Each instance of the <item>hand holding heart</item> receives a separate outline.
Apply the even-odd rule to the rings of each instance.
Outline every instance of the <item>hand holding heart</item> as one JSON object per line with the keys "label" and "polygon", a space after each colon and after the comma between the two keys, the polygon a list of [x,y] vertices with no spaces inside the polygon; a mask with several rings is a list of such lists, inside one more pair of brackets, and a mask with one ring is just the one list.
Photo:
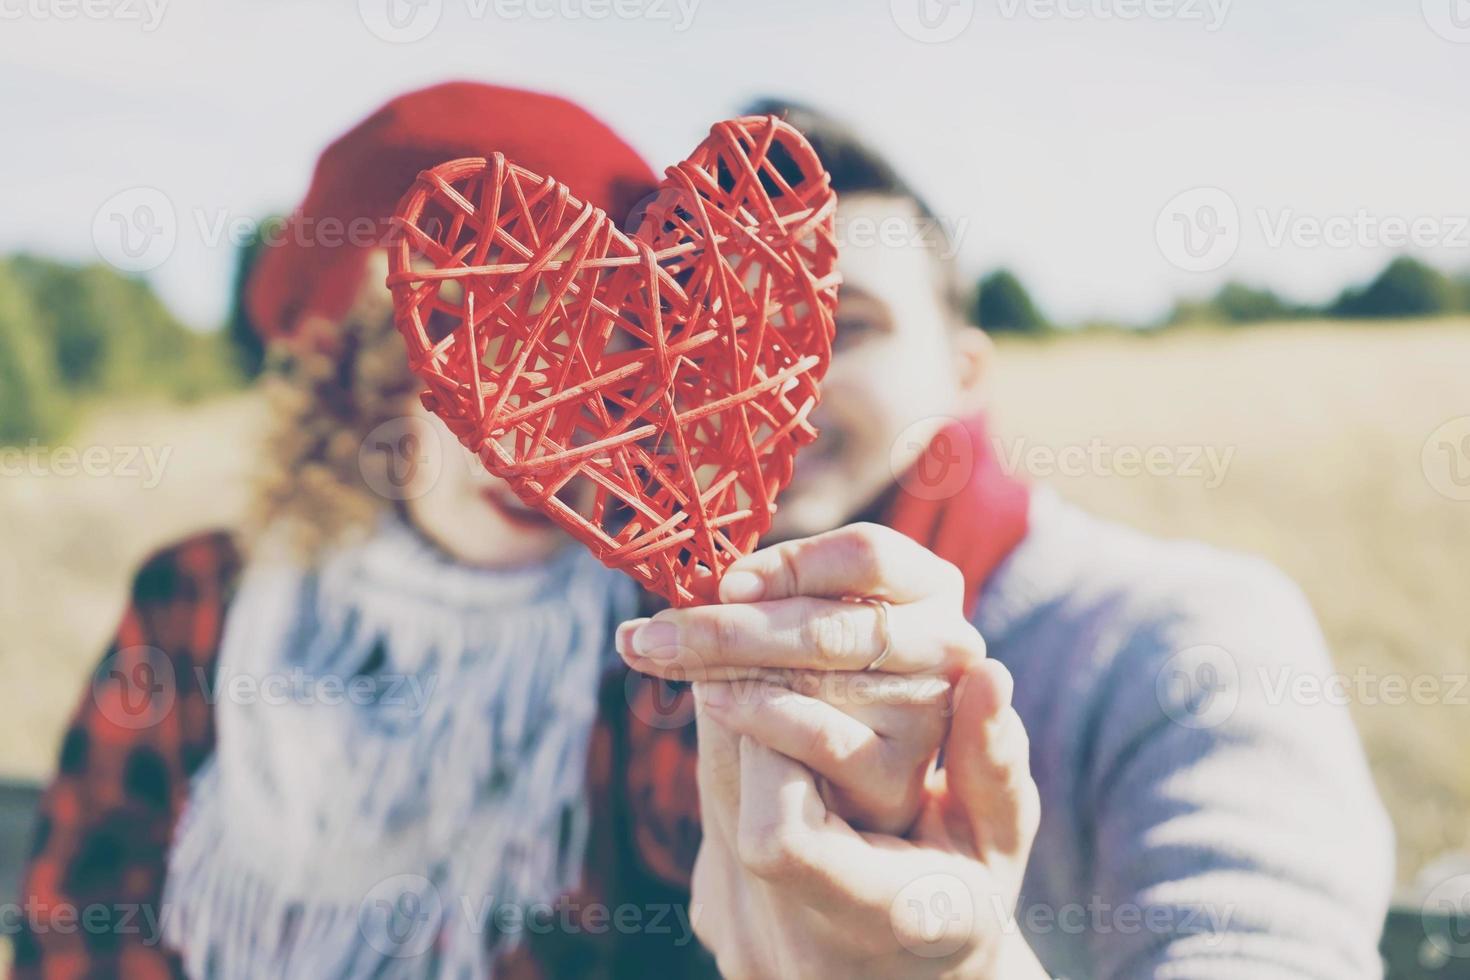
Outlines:
{"label": "hand holding heart", "polygon": [[[668,610],[619,630],[619,650],[635,669],[696,682],[699,792],[704,835],[693,878],[691,899],[701,910],[696,930],[727,976],[931,976],[1024,977],[1045,975],[1010,922],[1038,819],[1038,797],[1030,773],[1026,733],[1010,702],[1011,680],[1002,665],[985,659],[983,641],[962,615],[958,571],[902,535],[876,525],[854,525],[811,538],[779,544],[734,563],[721,584],[722,605]],[[888,683],[861,670],[891,642],[884,668],[899,672],[898,683],[944,679],[939,689],[857,705],[832,694],[857,676]],[[891,602],[886,638],[883,619],[872,605],[842,601],[850,596],[879,597]],[[947,749],[944,770],[930,768],[941,741]]]}
{"label": "hand holding heart", "polygon": [[[945,950],[893,917],[925,868],[977,901],[993,895],[1013,905],[1035,826],[1035,793],[1003,669],[984,660],[984,643],[963,616],[959,571],[894,531],[863,524],[745,555],[770,525],[775,497],[791,479],[795,452],[817,435],[807,420],[831,355],[837,283],[832,194],[827,175],[801,134],[770,116],[720,122],[689,158],[670,169],[632,237],[555,180],[496,157],[453,161],[423,173],[397,209],[388,283],[425,406],[526,503],[541,509],[600,558],[671,601],[675,608],[619,630],[618,649],[637,670],[694,683],[699,712],[699,788],[705,835],[694,877],[694,901],[706,906],[700,934],[729,975],[880,975],[917,966],[1014,970],[1034,964],[983,926],[944,936]],[[960,691],[946,770],[933,772],[952,683],[964,680],[983,693],[966,699]],[[581,509],[564,499],[574,483],[590,490],[591,504]],[[749,956],[757,932],[775,937],[762,958]],[[881,654],[888,677],[864,673]]]}
{"label": "hand holding heart", "polygon": [[[719,584],[721,604],[664,610],[652,618],[631,621],[618,630],[618,649],[632,668],[671,680],[733,682],[707,690],[705,709],[724,724],[804,764],[827,783],[829,802],[861,828],[903,834],[918,813],[926,773],[946,733],[951,681],[985,654],[984,641],[962,613],[963,582],[957,570],[908,538],[880,525],[858,524],[806,539],[778,544],[735,562]],[[886,648],[882,675],[864,671]],[[883,599],[889,608],[849,601],[853,597]]]}

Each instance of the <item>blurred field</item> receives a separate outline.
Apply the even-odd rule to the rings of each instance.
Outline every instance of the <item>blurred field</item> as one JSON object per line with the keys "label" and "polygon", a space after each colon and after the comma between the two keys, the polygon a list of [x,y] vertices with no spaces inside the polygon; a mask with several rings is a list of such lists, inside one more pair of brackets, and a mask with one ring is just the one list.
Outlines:
{"label": "blurred field", "polygon": [[[1470,670],[1470,506],[1437,493],[1424,472],[1420,453],[1429,435],[1449,419],[1470,415],[1470,321],[1421,324],[1299,325],[1226,331],[1180,330],[1157,336],[1094,334],[1051,340],[1001,342],[993,396],[998,432],[1011,447],[1169,447],[1181,463],[1192,446],[1234,453],[1218,487],[1192,475],[1124,476],[1112,471],[1046,478],[1064,494],[1100,513],[1167,536],[1189,536],[1268,556],[1303,584],[1324,623],[1343,674],[1369,671],[1368,699],[1353,707],[1400,838],[1401,881],[1439,852],[1470,846],[1470,769],[1465,752],[1470,691],[1451,686]],[[41,779],[50,769],[64,721],[117,618],[129,572],[152,547],[190,531],[235,521],[245,505],[247,462],[263,413],[251,395],[187,409],[130,408],[98,416],[70,445],[171,447],[161,483],[145,489],[146,476],[0,477],[0,630],[5,684],[0,690],[0,772]],[[1436,690],[1458,695],[1458,703],[1399,704],[1372,679],[1429,677]]]}
{"label": "blurred field", "polygon": [[117,624],[131,575],[147,554],[160,545],[196,531],[231,524],[243,514],[247,499],[247,461],[264,415],[259,400],[249,395],[186,406],[136,404],[100,413],[64,444],[84,454],[89,446],[109,449],[111,474],[97,477],[56,462],[45,475],[10,475],[12,466],[31,467],[28,461],[5,458],[6,475],[0,476],[0,554],[0,670],[8,681],[0,687],[0,774],[40,777],[51,770],[64,722]]}
{"label": "blurred field", "polygon": [[[1212,447],[1234,453],[1222,483],[1212,490],[1199,478],[1090,475],[1047,481],[1093,511],[1163,535],[1196,537],[1224,547],[1265,555],[1301,583],[1324,625],[1340,672],[1368,696],[1352,707],[1398,833],[1401,882],[1440,852],[1470,847],[1470,765],[1464,748],[1470,727],[1470,629],[1470,504],[1435,492],[1420,460],[1425,441],[1446,421],[1470,415],[1470,321],[1427,324],[1312,324],[1164,334],[1153,338],[1099,334],[1040,344],[1002,345],[993,404],[1003,436],[1055,447],[1097,439],[1114,446]],[[1445,694],[1437,704],[1407,704],[1391,684],[1416,680]]]}

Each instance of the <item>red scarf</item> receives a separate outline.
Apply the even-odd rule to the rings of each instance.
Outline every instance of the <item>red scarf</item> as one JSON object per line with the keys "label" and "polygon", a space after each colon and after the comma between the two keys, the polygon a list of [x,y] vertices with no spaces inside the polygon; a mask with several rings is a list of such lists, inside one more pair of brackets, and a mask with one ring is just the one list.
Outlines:
{"label": "red scarf", "polygon": [[880,522],[907,535],[961,570],[966,584],[965,603],[967,614],[973,615],[981,589],[992,572],[1026,535],[1030,488],[1003,469],[992,445],[984,416],[979,414],[947,424],[931,441],[918,460],[888,493]]}

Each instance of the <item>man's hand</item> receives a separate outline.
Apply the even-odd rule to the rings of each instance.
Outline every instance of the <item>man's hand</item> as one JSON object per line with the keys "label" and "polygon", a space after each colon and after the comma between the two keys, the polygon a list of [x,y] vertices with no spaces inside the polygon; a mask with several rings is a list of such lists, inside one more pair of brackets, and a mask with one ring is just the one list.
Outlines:
{"label": "man's hand", "polygon": [[909,840],[858,832],[826,807],[807,768],[723,724],[711,707],[731,682],[698,682],[699,788],[705,833],[694,871],[691,899],[697,932],[727,977],[969,977],[1014,980],[1047,976],[1014,925],[1014,909],[1039,817],[1038,795],[1029,771],[1027,734],[1010,703],[1011,681],[1004,667],[989,660],[973,663],[959,680],[944,769],[931,774],[922,810]]}
{"label": "man's hand", "polygon": [[[726,729],[748,737],[810,768],[819,778],[825,802],[859,828],[901,835],[912,825],[922,801],[924,781],[945,734],[952,678],[985,658],[984,642],[963,613],[963,581],[957,569],[899,533],[874,524],[856,524],[814,537],[782,543],[750,555],[733,564],[720,583],[721,605],[664,610],[652,618],[627,622],[618,630],[617,647],[632,668],[670,680],[729,682],[712,689],[703,706]],[[881,673],[864,671],[888,647]],[[850,601],[863,598],[887,601],[887,613],[875,604]]]}

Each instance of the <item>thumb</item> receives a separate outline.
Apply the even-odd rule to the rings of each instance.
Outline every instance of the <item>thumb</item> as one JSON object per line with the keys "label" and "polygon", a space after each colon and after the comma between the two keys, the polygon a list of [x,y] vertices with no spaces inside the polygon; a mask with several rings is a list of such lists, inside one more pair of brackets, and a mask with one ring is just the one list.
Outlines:
{"label": "thumb", "polygon": [[954,713],[943,759],[948,804],[961,810],[967,818],[980,856],[1016,859],[1024,864],[1036,833],[1040,811],[1038,790],[1031,776],[1029,738],[1021,720],[1011,704],[1014,682],[1008,670],[997,661],[987,659],[971,664],[961,676],[954,695]]}

